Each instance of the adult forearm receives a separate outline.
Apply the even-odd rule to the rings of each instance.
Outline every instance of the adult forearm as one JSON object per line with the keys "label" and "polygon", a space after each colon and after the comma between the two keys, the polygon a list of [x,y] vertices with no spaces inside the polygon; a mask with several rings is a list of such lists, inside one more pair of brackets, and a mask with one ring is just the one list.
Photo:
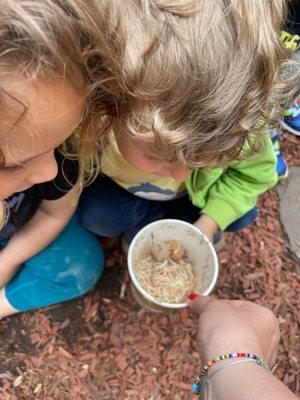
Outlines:
{"label": "adult forearm", "polygon": [[[277,319],[269,309],[250,302],[239,300],[218,300],[208,296],[201,296],[191,292],[194,296],[189,296],[188,305],[199,317],[197,338],[202,362],[207,362],[218,355],[239,352],[248,352],[255,355],[272,367],[276,361],[280,333]],[[213,363],[200,381],[199,390],[208,389],[208,396],[204,399],[217,400],[296,400],[296,396],[279,380],[263,366],[256,364],[252,361],[246,360],[234,356]],[[208,385],[205,383],[209,379]]]}
{"label": "adult forearm", "polygon": [[251,362],[241,364],[237,364],[222,370],[212,378],[209,384],[209,400],[275,400],[296,400],[296,396],[281,382],[272,374],[262,367]]}

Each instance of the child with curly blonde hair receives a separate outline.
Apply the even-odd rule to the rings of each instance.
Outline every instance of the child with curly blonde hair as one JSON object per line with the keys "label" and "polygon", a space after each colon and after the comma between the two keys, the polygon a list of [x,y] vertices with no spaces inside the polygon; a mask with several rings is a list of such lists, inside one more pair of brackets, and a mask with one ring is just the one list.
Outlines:
{"label": "child with curly blonde hair", "polygon": [[235,231],[248,225],[257,215],[257,197],[277,182],[276,159],[268,133],[270,126],[275,123],[280,112],[280,105],[291,87],[291,81],[281,73],[288,65],[289,51],[283,47],[279,35],[286,11],[286,1],[211,0],[207,1],[170,0],[108,1],[102,0],[100,5],[107,22],[99,28],[104,32],[116,60],[123,68],[124,95],[113,123],[113,128],[102,149],[101,158],[102,173],[83,196],[80,208],[81,221],[91,231],[102,236],[113,236],[124,233],[128,244],[139,229],[148,223],[161,218],[174,217],[194,223],[211,239],[217,241],[216,232],[226,230]]}

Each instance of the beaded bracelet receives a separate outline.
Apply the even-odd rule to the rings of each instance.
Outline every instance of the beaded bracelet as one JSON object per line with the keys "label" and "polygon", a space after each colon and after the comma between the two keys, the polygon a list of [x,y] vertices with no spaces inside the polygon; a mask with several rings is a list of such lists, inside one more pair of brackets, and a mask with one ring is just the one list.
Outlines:
{"label": "beaded bracelet", "polygon": [[197,376],[192,388],[193,393],[198,394],[199,394],[200,388],[200,382],[201,380],[207,372],[209,368],[210,367],[220,361],[233,358],[245,358],[250,359],[257,360],[257,363],[261,365],[266,365],[266,363],[261,359],[257,357],[257,356],[250,353],[246,353],[242,352],[244,353],[231,353],[219,355],[213,358],[206,363],[200,372],[198,376]]}
{"label": "beaded bracelet", "polygon": [[[271,372],[270,368],[265,364],[261,364],[260,360],[258,359],[244,358],[246,359],[236,360],[231,362],[219,368],[207,377],[207,378],[203,383],[200,388],[199,393],[200,394],[199,399],[201,398],[204,399],[205,389],[206,387],[209,383],[212,378],[224,369],[232,367],[234,365],[250,362],[251,362],[264,367],[265,368],[270,372]],[[202,392],[203,396],[202,398],[200,392]]]}

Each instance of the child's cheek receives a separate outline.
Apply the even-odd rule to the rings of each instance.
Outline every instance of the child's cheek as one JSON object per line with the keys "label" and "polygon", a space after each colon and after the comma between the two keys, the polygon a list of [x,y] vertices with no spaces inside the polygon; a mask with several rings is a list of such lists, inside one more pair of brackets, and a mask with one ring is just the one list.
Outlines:
{"label": "child's cheek", "polygon": [[19,192],[27,188],[23,187],[25,188],[22,187],[24,180],[23,178],[17,175],[6,175],[5,173],[1,173],[1,170],[0,173],[0,201],[2,201],[14,194],[14,193]]}

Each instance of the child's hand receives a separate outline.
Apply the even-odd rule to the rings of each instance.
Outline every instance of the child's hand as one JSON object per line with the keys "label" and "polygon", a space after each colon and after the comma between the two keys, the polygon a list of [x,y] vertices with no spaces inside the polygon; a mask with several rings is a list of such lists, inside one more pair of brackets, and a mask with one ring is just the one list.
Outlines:
{"label": "child's hand", "polygon": [[198,342],[201,355],[203,361],[208,360],[218,354],[222,354],[232,352],[250,352],[262,358],[271,366],[275,363],[280,335],[277,320],[270,310],[266,308],[247,301],[233,300],[235,301],[214,299],[208,296],[199,296],[192,301],[188,300],[188,305],[195,313],[199,315],[198,336]]}
{"label": "child's hand", "polygon": [[213,245],[213,239],[214,235],[217,231],[218,230],[218,226],[216,222],[210,217],[206,215],[202,215],[194,224],[194,226],[195,226],[201,230],[211,242]]}

